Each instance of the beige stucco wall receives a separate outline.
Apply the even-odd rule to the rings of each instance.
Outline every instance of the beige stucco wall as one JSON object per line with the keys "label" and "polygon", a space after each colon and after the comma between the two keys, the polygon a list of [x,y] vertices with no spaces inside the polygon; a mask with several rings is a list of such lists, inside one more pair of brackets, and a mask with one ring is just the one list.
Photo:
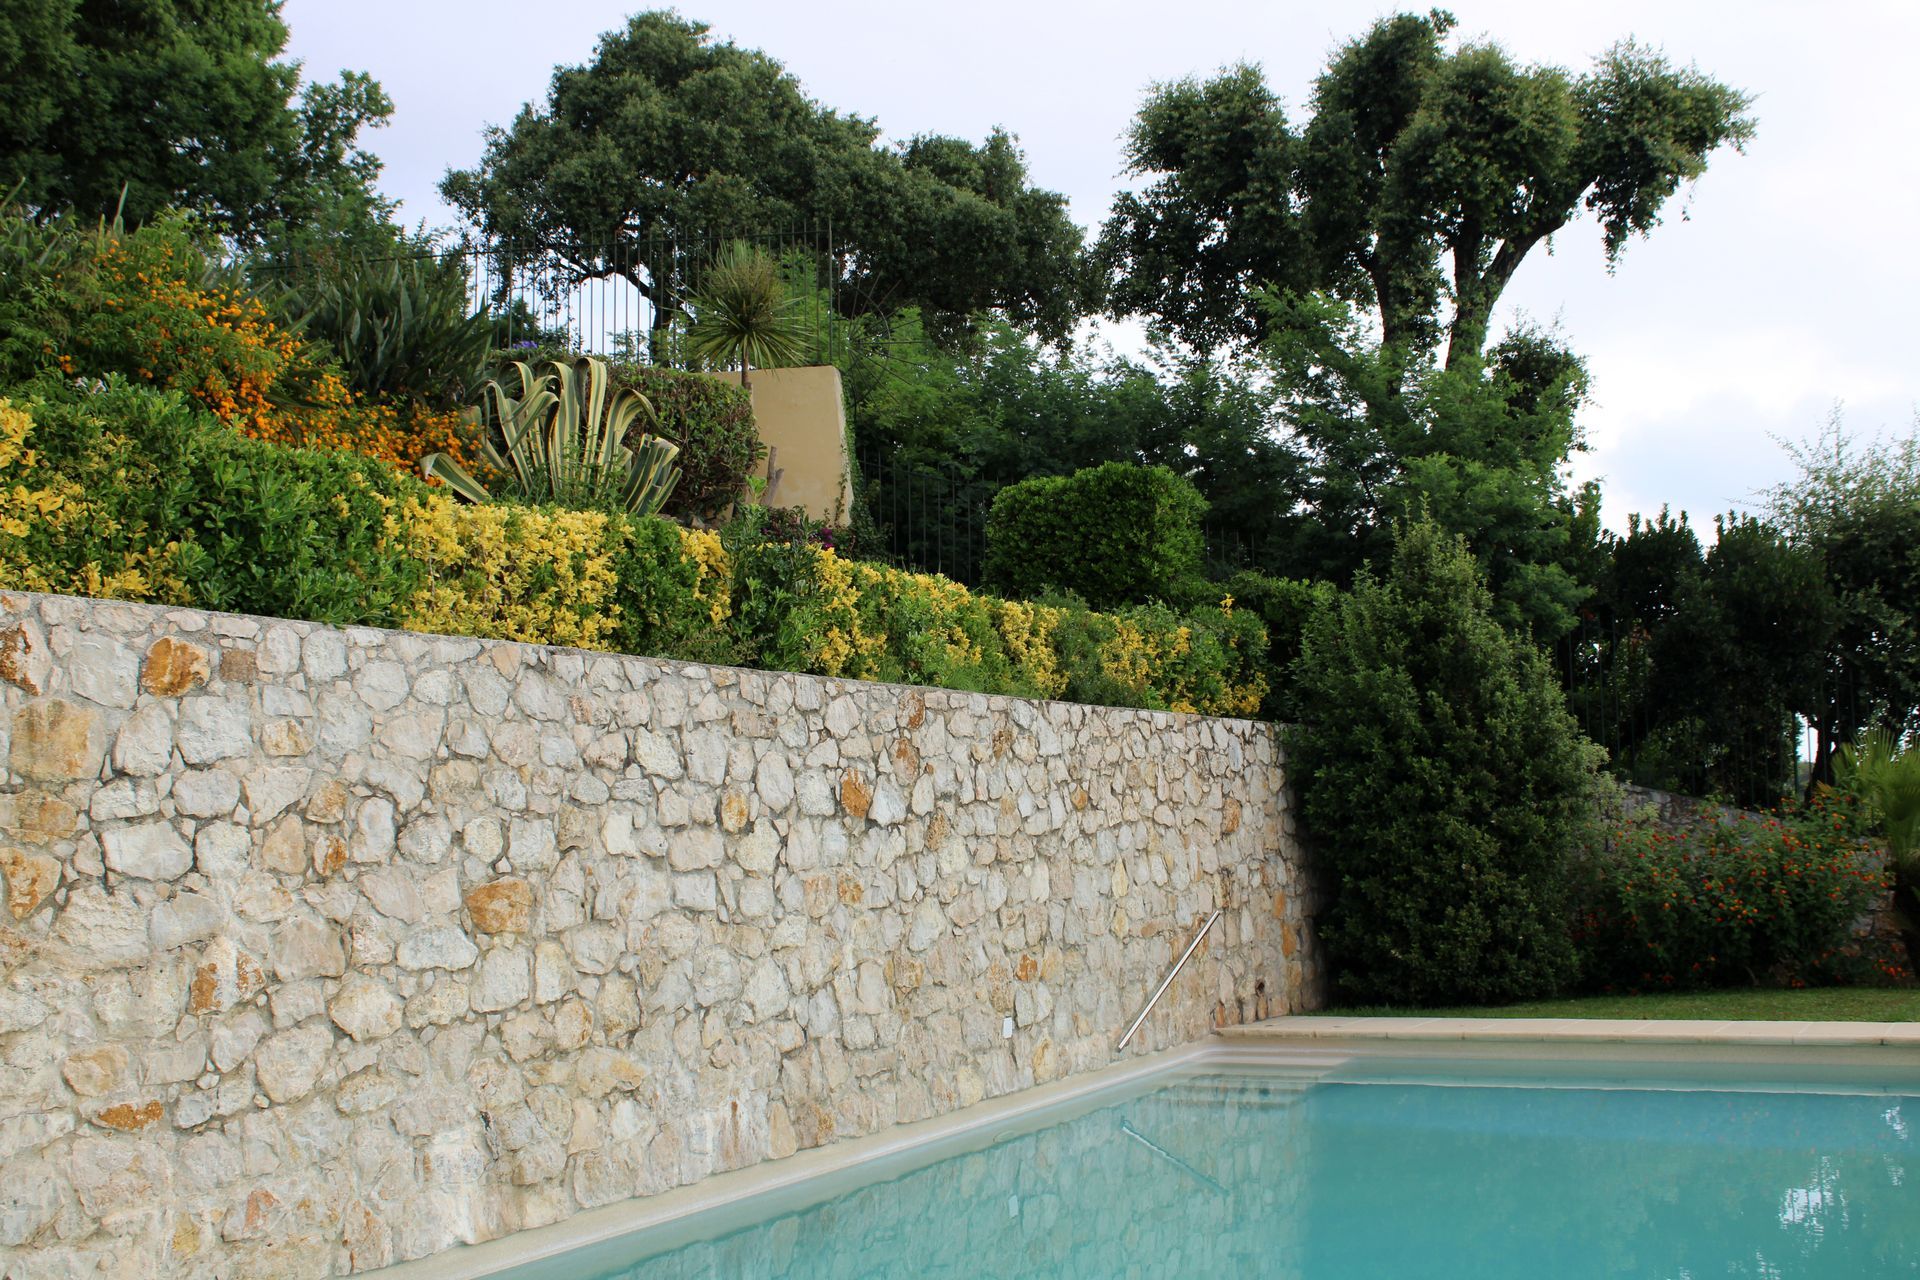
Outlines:
{"label": "beige stucco wall", "polygon": [[[749,385],[756,422],[778,480],[768,499],[770,505],[802,508],[819,520],[844,520],[851,510],[853,499],[846,444],[846,423],[840,373],[834,366],[753,370]],[[739,373],[712,375],[739,384]]]}

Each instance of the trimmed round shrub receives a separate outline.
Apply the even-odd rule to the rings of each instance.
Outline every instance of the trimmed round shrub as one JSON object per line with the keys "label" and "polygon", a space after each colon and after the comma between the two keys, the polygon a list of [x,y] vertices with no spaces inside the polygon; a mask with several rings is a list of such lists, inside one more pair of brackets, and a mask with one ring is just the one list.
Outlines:
{"label": "trimmed round shrub", "polygon": [[985,584],[991,589],[1019,599],[1033,599],[1051,590],[1073,593],[1098,610],[1159,600],[1183,605],[1203,592],[1201,522],[1207,504],[1192,483],[1167,468],[1112,462],[1064,477],[1037,477],[1005,487],[994,498],[986,527]]}
{"label": "trimmed round shrub", "polygon": [[748,391],[708,375],[645,366],[621,365],[615,367],[616,381],[647,396],[659,417],[655,431],[680,445],[681,478],[662,514],[679,519],[711,524],[745,491],[746,484],[765,458],[765,450],[756,427]]}
{"label": "trimmed round shrub", "polygon": [[1495,621],[1491,595],[1465,542],[1424,521],[1398,530],[1391,568],[1383,579],[1367,575],[1310,619],[1295,669],[1304,720],[1289,733],[1289,757],[1312,847],[1328,873],[1332,896],[1319,928],[1340,996],[1356,1002],[1403,1005],[1513,1001],[1551,994],[1573,982],[1578,968],[1568,920],[1570,861],[1597,819],[1599,750],[1579,736],[1546,657]]}

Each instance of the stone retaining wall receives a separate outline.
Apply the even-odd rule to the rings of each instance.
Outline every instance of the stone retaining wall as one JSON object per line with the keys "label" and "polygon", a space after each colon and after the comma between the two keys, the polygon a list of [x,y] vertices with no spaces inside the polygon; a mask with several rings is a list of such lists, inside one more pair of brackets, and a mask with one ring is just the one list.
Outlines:
{"label": "stone retaining wall", "polygon": [[1107,1064],[1114,1040],[1206,912],[1225,909],[1211,939],[1135,1042],[1143,1052],[1309,1003],[1320,976],[1304,927],[1302,876],[1274,733],[1257,724],[703,667],[583,652],[11,593],[0,597],[0,877],[0,1274],[235,1277],[343,1274],[416,1257]]}

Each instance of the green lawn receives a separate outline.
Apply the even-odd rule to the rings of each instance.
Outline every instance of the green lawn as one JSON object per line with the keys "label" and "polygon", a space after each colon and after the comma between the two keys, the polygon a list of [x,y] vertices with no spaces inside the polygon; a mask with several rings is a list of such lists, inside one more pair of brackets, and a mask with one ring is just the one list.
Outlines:
{"label": "green lawn", "polygon": [[1519,1017],[1652,1019],[1860,1021],[1920,1021],[1920,988],[1862,988],[1787,990],[1745,989],[1629,996],[1592,996],[1499,1006],[1422,1009],[1386,1006],[1333,1008],[1322,1011],[1325,1016],[1423,1016],[1511,1018]]}

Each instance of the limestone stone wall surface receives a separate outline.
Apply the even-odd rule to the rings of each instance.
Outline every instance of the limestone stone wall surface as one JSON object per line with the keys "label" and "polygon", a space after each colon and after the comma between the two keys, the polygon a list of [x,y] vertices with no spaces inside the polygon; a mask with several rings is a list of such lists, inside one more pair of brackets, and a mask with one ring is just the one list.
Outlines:
{"label": "limestone stone wall surface", "polygon": [[1305,889],[1275,734],[1258,724],[694,666],[612,655],[24,594],[0,594],[0,878],[0,1276],[242,1277],[342,1275],[436,1252],[1107,1064],[1120,1032],[1207,912],[1225,914],[1135,1044],[1143,1052],[1310,1002],[1320,974],[1304,921]]}

